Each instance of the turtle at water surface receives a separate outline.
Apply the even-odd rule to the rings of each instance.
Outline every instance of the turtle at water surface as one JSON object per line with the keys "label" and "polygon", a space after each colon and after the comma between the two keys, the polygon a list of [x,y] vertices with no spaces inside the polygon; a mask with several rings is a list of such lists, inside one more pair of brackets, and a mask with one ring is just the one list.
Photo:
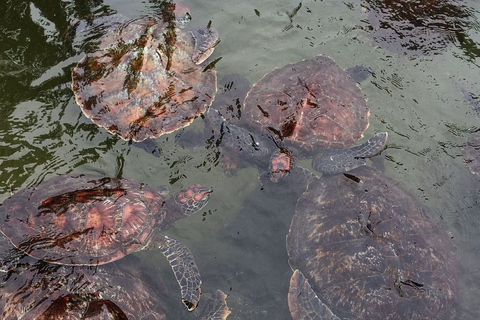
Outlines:
{"label": "turtle at water surface", "polygon": [[305,192],[298,200],[287,238],[287,248],[290,266],[295,270],[291,279],[288,300],[293,320],[380,319],[384,320],[405,319],[419,320],[436,319],[451,319],[451,313],[457,290],[456,254],[449,235],[443,229],[433,213],[419,205],[414,198],[399,187],[396,182],[371,167],[360,167],[347,174],[325,175],[320,178],[312,177]]}
{"label": "turtle at water surface", "polygon": [[[369,111],[366,105],[366,101],[356,81],[330,58],[319,54],[313,59],[308,59],[276,69],[266,75],[254,85],[248,93],[244,102],[243,117],[250,127],[255,131],[270,135],[277,141],[282,141],[282,147],[295,150],[294,154],[309,153],[314,154],[312,166],[315,170],[325,173],[334,173],[351,170],[366,163],[365,158],[374,156],[384,148],[387,138],[387,133],[378,134],[361,146],[349,148],[363,136],[363,132],[369,127]],[[284,163],[284,159],[289,159],[285,152],[280,152],[281,160],[274,156],[272,162]],[[278,176],[284,176],[281,167]],[[280,179],[274,175],[273,179]],[[288,162],[285,167],[289,167]]]}
{"label": "turtle at water surface", "polygon": [[[223,77],[219,82],[221,91],[205,115],[207,135],[201,135],[187,131],[176,136],[181,145],[186,146],[198,145],[199,137],[203,143],[206,138],[208,145],[221,148],[221,153],[216,151],[216,158],[220,153],[223,163],[229,170],[253,163],[262,170],[267,170],[267,174],[262,174],[262,178],[268,176],[270,180],[277,181],[282,178],[292,170],[296,153],[289,150],[295,143],[284,143],[277,131],[269,127],[262,131],[251,127],[249,123],[251,119],[243,114],[248,109],[241,106],[246,95],[251,93],[248,82],[245,78],[239,75],[231,74]],[[372,157],[384,148],[387,138],[387,133],[378,133],[371,139],[359,146],[339,149],[317,148],[309,153],[315,153],[314,168],[323,173],[333,173],[347,171],[359,166],[366,164],[365,158]],[[334,64],[335,71],[342,73],[339,78],[348,80],[347,84],[359,91],[356,82],[364,80],[372,71],[362,66],[355,66],[344,71]],[[302,92],[302,87],[294,83],[289,90]],[[360,103],[364,105],[365,116],[369,117],[363,97]],[[319,69],[311,72],[322,72],[321,63]],[[312,133],[312,140],[319,139]],[[314,125],[314,119],[306,125]],[[271,110],[281,113],[286,110]],[[280,75],[280,79],[274,79],[280,81],[284,78]],[[334,62],[328,58],[324,58],[328,61]],[[300,62],[300,72],[303,69]],[[365,125],[368,126],[368,119]],[[303,121],[308,122],[305,118]]]}
{"label": "turtle at water surface", "polygon": [[209,26],[186,33],[180,28],[191,19],[188,9],[178,4],[166,4],[161,16],[144,17],[120,23],[116,17],[112,23],[112,30],[105,30],[103,35],[97,40],[96,44],[77,65],[72,72],[72,88],[77,103],[81,108],[84,114],[96,124],[125,140],[142,141],[149,138],[155,138],[187,126],[197,117],[205,112],[214,99],[216,88],[216,73],[214,69],[201,65],[212,52],[218,40],[218,32]]}
{"label": "turtle at water surface", "polygon": [[[74,266],[83,265],[95,266],[115,261],[133,252],[150,249],[160,249],[170,263],[181,289],[182,301],[189,310],[193,310],[197,305],[201,294],[201,278],[193,256],[186,246],[179,241],[163,234],[175,221],[198,211],[207,204],[211,190],[203,186],[193,185],[167,199],[160,193],[146,185],[128,179],[108,178],[91,175],[60,175],[37,185],[23,189],[4,201],[0,208],[0,230],[16,248],[32,257],[49,263]],[[15,258],[6,256],[1,263],[5,268]]]}

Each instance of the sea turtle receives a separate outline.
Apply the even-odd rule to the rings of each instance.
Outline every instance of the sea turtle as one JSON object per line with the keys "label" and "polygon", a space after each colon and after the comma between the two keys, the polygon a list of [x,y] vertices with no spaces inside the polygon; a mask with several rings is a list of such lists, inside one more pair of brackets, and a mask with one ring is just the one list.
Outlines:
{"label": "sea turtle", "polygon": [[[251,88],[244,101],[243,118],[254,131],[269,135],[276,141],[280,141],[283,148],[294,150],[294,154],[311,153],[315,155],[311,166],[316,170],[325,173],[333,173],[351,170],[366,163],[365,158],[372,157],[384,148],[387,138],[387,133],[379,133],[364,144],[353,148],[348,149],[362,137],[369,124],[369,111],[361,91],[355,80],[329,57],[319,55],[314,58],[290,64],[272,71],[266,75]],[[272,159],[272,165],[273,179],[278,180],[290,168],[291,153],[280,150]]]}
{"label": "sea turtle", "polygon": [[[75,266],[54,265],[27,257],[20,258],[22,267],[0,275],[0,317],[4,320],[29,319],[44,320],[50,319],[95,320],[109,319],[116,320],[147,320],[156,320],[165,319],[165,315],[168,308],[165,302],[165,287],[158,275],[152,276],[139,268],[140,262],[137,257],[130,256],[117,262],[94,268]],[[225,319],[230,312],[225,301],[226,295],[218,289],[215,294],[196,310],[192,319]],[[0,234],[0,238],[9,241]]]}
{"label": "sea turtle", "polygon": [[[115,261],[133,252],[149,249],[160,249],[170,263],[181,289],[182,301],[189,310],[193,310],[197,305],[201,294],[201,282],[200,275],[192,254],[181,242],[161,233],[179,219],[197,212],[207,204],[211,190],[203,186],[193,185],[167,199],[159,192],[146,185],[127,179],[101,177],[96,175],[68,174],[54,177],[37,185],[23,189],[4,201],[0,209],[0,230],[10,241],[19,250],[37,259],[54,264],[67,265],[100,265]],[[15,257],[7,257],[2,262],[4,270]]]}
{"label": "sea turtle", "polygon": [[288,297],[288,303],[293,320],[318,319],[419,319],[450,319],[451,308],[456,296],[456,255],[451,239],[438,222],[438,217],[418,203],[415,198],[400,188],[395,181],[373,168],[364,166],[345,174],[325,175],[320,178],[312,177],[305,192],[298,200],[287,238],[287,249],[290,267],[295,270],[291,279]]}
{"label": "sea turtle", "polygon": [[[292,169],[294,162],[293,154],[288,146],[269,130],[259,131],[251,128],[248,122],[249,118],[243,115],[244,109],[242,103],[250,89],[248,82],[242,75],[228,74],[219,81],[219,93],[212,105],[204,116],[206,123],[206,134],[202,135],[191,131],[183,131],[177,135],[177,142],[185,147],[204,145],[205,139],[215,153],[215,158],[221,157],[223,164],[229,171],[253,163],[264,173],[262,179],[268,176],[271,180],[276,181],[285,176]],[[387,137],[387,133],[379,133],[362,145],[338,150],[324,148],[315,151],[316,155],[313,166],[319,171],[325,173],[331,173],[349,170],[366,163],[364,158],[374,156],[384,147]],[[351,81],[351,85],[356,88],[355,82],[364,80],[372,71],[362,66],[356,66],[346,70],[344,76]],[[368,116],[368,110],[365,105],[366,116]]]}
{"label": "sea turtle", "polygon": [[85,115],[98,125],[126,140],[141,141],[150,138],[155,138],[187,126],[198,116],[203,113],[212,102],[216,91],[216,71],[210,67],[201,65],[212,52],[218,40],[218,32],[209,26],[185,33],[181,28],[192,18],[187,8],[178,4],[168,3],[164,8],[160,16],[148,16],[120,23],[118,17],[113,20],[113,30],[106,29],[103,35],[97,40],[96,44],[76,66],[72,73],[72,87],[76,101]]}

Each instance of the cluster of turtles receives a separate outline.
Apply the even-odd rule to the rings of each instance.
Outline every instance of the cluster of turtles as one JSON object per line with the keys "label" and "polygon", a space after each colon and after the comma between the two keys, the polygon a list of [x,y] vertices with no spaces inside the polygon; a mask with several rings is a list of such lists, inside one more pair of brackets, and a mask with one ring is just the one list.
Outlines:
{"label": "cluster of turtles", "polygon": [[[221,109],[210,107],[217,91],[216,71],[206,60],[218,42],[218,32],[209,26],[188,32],[181,27],[191,19],[190,13],[181,5],[168,4],[160,16],[124,21],[98,39],[97,46],[78,63],[72,74],[72,87],[76,100],[85,115],[98,125],[126,140],[143,141],[184,128],[200,115],[204,115],[207,133],[212,133],[225,156],[225,163],[232,167],[251,161],[264,170],[264,182],[274,184],[299,171],[306,178],[303,195],[299,198],[287,239],[289,262],[294,272],[291,278],[288,303],[293,319],[438,319],[449,313],[456,294],[455,254],[448,235],[434,221],[434,216],[415,202],[414,198],[377,170],[365,166],[366,160],[382,151],[387,141],[387,133],[378,133],[362,144],[354,146],[368,126],[369,111],[357,81],[330,58],[321,55],[273,70],[249,89],[243,103],[241,121],[236,122]],[[116,261],[141,250],[160,249],[170,264],[181,290],[182,303],[191,311],[199,305],[202,281],[192,253],[179,241],[163,234],[177,220],[199,211],[207,204],[212,189],[199,185],[192,185],[167,199],[165,194],[146,185],[127,179],[67,173],[17,192],[0,206],[2,244],[11,244],[2,257],[2,317],[48,319],[65,314],[74,319],[115,319],[142,318],[146,313],[153,319],[163,319],[165,315],[138,275],[134,267],[118,267]],[[218,290],[195,317],[199,319],[226,319],[229,313],[224,293]],[[311,157],[313,169],[324,174],[321,178],[301,168],[295,169],[295,158]],[[24,271],[18,269],[25,254],[35,259]],[[21,288],[8,284],[11,276],[23,278]],[[37,284],[27,280],[41,276],[42,290],[35,290]],[[75,272],[81,283],[70,284],[67,279]],[[88,274],[88,266],[99,266],[98,274]],[[23,292],[24,299],[8,293]]]}
{"label": "cluster of turtles", "polygon": [[[104,301],[109,301],[105,315],[100,316],[94,312],[86,319],[127,319],[148,312],[159,314],[155,319],[163,319],[162,310],[156,307],[156,301],[146,299],[136,302],[138,298],[148,296],[148,286],[124,278],[133,279],[131,268],[118,269],[114,275],[104,276],[105,269],[91,274],[81,268],[73,269],[62,277],[49,265],[87,267],[101,266],[118,260],[135,251],[159,249],[164,254],[173,269],[175,277],[181,289],[182,301],[190,311],[197,307],[201,293],[201,280],[199,270],[189,249],[179,241],[163,234],[176,220],[199,211],[207,204],[211,190],[199,185],[192,185],[168,199],[162,193],[143,184],[131,180],[79,174],[81,175],[60,175],[32,187],[21,190],[3,203],[0,212],[2,227],[3,242],[9,241],[15,248],[2,256],[2,267],[7,279],[16,274],[18,262],[25,254],[47,264],[47,267],[36,264],[21,274],[22,280],[18,293],[26,291],[26,298],[19,299],[16,295],[10,297],[7,290],[2,295],[2,300],[5,304],[2,319],[29,317],[33,319],[50,319],[46,314],[65,314],[80,320],[82,314],[87,314],[91,308],[103,309]],[[219,291],[208,301],[198,319],[225,319],[229,313],[223,292]],[[29,282],[37,276],[44,284],[43,289],[58,299],[43,300],[45,292],[31,289],[38,282]],[[80,283],[69,284],[65,279],[70,276],[74,279],[82,279]],[[59,288],[70,293],[66,294],[58,293]],[[126,318],[118,309],[131,316]]]}

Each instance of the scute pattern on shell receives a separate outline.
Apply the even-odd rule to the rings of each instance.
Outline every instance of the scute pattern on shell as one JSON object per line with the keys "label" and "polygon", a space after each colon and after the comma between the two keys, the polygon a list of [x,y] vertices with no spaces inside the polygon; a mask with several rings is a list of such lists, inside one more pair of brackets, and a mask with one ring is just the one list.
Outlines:
{"label": "scute pattern on shell", "polygon": [[350,146],[360,139],[368,126],[369,111],[361,91],[356,82],[330,58],[320,55],[313,59],[305,60],[278,68],[267,74],[252,87],[247,96],[244,103],[244,116],[253,128],[265,132],[274,131],[287,141],[294,142],[308,150],[323,147],[341,148]]}
{"label": "scute pattern on shell", "polygon": [[91,175],[60,175],[33,187],[23,189],[5,201],[0,208],[1,229],[14,245],[31,256],[48,262],[69,265],[94,265],[107,263],[118,259],[138,249],[150,234],[154,225],[165,217],[165,211],[163,207],[165,200],[160,194],[148,186],[126,179],[103,178]]}
{"label": "scute pattern on shell", "polygon": [[312,182],[298,201],[287,239],[287,248],[291,267],[302,272],[322,302],[330,308],[335,315],[342,319],[380,319],[384,320],[403,319],[447,319],[456,294],[456,256],[447,232],[436,223],[432,213],[418,205],[414,198],[404,191],[391,179],[369,167],[361,167],[350,173],[361,181],[357,182],[344,175],[325,176]]}
{"label": "scute pattern on shell", "polygon": [[76,100],[85,115],[98,125],[126,140],[142,141],[148,138],[155,138],[187,126],[198,116],[204,113],[213,100],[216,92],[216,71],[195,64],[192,60],[194,48],[194,40],[191,34],[171,26],[159,18],[145,17],[125,23],[112,31],[108,32],[98,40],[98,46],[95,51],[87,54],[77,65],[72,74],[72,87]]}

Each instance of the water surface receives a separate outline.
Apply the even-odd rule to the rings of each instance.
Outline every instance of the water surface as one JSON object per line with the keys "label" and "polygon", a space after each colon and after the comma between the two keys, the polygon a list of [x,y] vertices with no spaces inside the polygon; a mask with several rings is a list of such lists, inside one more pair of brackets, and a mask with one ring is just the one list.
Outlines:
{"label": "water surface", "polygon": [[[205,293],[220,289],[229,294],[228,303],[232,311],[229,319],[290,319],[286,298],[291,271],[286,260],[285,239],[295,206],[295,196],[276,198],[261,190],[256,168],[239,169],[234,175],[226,174],[213,151],[208,148],[185,149],[176,145],[174,135],[166,135],[154,140],[161,156],[156,157],[110,134],[87,119],[76,104],[70,87],[71,71],[85,49],[85,43],[65,40],[64,34],[74,22],[91,14],[110,10],[132,18],[153,13],[160,4],[153,1],[21,1],[5,0],[0,5],[0,191],[2,201],[11,193],[55,175],[72,172],[91,173],[135,179],[153,186],[166,185],[174,192],[192,183],[210,185],[214,191],[210,203],[202,212],[181,221],[167,233],[183,241],[195,255],[203,278]],[[470,133],[480,129],[480,119],[458,86],[475,96],[480,96],[479,82],[480,4],[475,0],[456,2],[461,9],[451,30],[439,22],[437,28],[411,23],[414,27],[442,42],[421,50],[422,42],[415,44],[415,50],[395,50],[371,36],[376,26],[369,13],[377,5],[375,1],[246,1],[185,2],[192,10],[192,26],[203,26],[209,21],[220,31],[221,40],[211,59],[222,58],[216,65],[219,79],[230,73],[242,75],[252,84],[274,68],[322,54],[332,57],[343,69],[360,64],[370,68],[372,76],[360,84],[371,111],[370,126],[364,136],[369,137],[376,132],[388,131],[389,138],[384,166],[387,174],[443,219],[446,232],[450,232],[458,249],[459,263],[459,296],[456,312],[458,319],[479,319],[478,298],[480,291],[480,229],[479,178],[469,172],[460,153]],[[164,278],[171,298],[171,313],[179,317],[188,317],[180,302],[178,287],[162,254],[138,253],[146,270],[157,272]],[[201,131],[204,123],[198,118],[187,130]],[[300,161],[300,165],[309,167],[308,161]]]}

